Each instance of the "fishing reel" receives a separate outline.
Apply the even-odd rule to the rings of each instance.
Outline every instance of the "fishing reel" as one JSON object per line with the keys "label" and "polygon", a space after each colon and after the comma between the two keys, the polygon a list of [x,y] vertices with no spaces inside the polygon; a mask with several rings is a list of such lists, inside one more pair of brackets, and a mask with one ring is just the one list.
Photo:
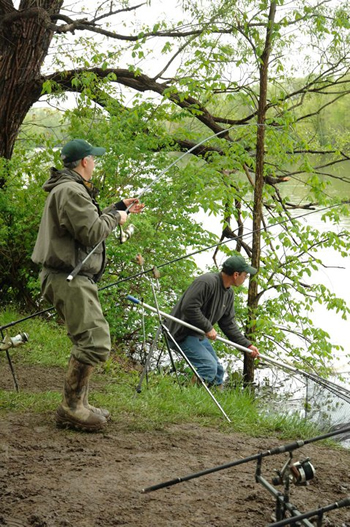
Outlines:
{"label": "fishing reel", "polygon": [[20,333],[14,337],[9,337],[7,334],[0,343],[0,351],[4,351],[10,349],[8,348],[17,347],[25,343],[29,340],[28,334],[23,332],[24,333]]}
{"label": "fishing reel", "polygon": [[125,243],[135,232],[136,229],[134,225],[131,224],[127,226],[125,230],[119,225],[119,231],[118,233],[116,229],[115,232],[114,230],[116,238],[118,238],[121,244]]}
{"label": "fishing reel", "polygon": [[313,466],[310,461],[310,458],[306,458],[305,460],[301,461],[291,464],[291,460],[289,459],[282,469],[281,471],[277,471],[278,477],[273,478],[272,483],[276,485],[282,484],[286,482],[286,478],[297,486],[306,486],[315,476],[316,472]]}
{"label": "fishing reel", "polygon": [[303,486],[309,484],[307,483],[315,477],[316,472],[313,466],[307,457],[304,461],[294,463],[290,468],[291,476],[294,484]]}

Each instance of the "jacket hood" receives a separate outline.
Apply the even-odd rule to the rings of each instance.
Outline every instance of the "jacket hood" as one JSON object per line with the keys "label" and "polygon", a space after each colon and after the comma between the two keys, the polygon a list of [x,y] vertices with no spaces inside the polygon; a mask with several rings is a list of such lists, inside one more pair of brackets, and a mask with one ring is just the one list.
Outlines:
{"label": "jacket hood", "polygon": [[47,192],[49,192],[58,185],[69,182],[74,181],[78,183],[84,184],[83,178],[76,172],[72,170],[65,169],[59,170],[53,167],[50,171],[50,176],[48,180],[44,184],[42,188]]}
{"label": "jacket hood", "polygon": [[44,184],[42,188],[47,192],[49,192],[54,188],[61,184],[69,182],[75,182],[83,185],[86,189],[90,196],[95,199],[99,192],[98,188],[97,188],[89,181],[85,181],[83,177],[79,174],[73,170],[66,169],[59,170],[53,167],[50,172],[50,177]]}

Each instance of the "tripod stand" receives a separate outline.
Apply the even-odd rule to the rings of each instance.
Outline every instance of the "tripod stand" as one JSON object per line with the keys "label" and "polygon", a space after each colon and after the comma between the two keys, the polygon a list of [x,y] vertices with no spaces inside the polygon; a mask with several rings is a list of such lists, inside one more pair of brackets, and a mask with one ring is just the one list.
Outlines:
{"label": "tripod stand", "polygon": [[16,347],[28,341],[28,335],[25,333],[20,333],[14,337],[11,337],[3,333],[2,329],[8,326],[3,326],[0,328],[0,332],[2,340],[0,342],[0,351],[5,351],[10,369],[12,374],[13,379],[16,391],[19,392],[19,388],[14,368],[12,362],[10,354],[8,350],[13,347]]}
{"label": "tripod stand", "polygon": [[[178,378],[176,369],[172,354],[171,347],[179,354],[189,367],[194,375],[195,375],[198,381],[204,388],[216,405],[220,410],[228,422],[232,422],[231,421],[204,381],[199,375],[197,371],[192,364],[163,322],[154,285],[152,280],[148,279],[150,283],[156,307],[155,311],[158,316],[159,325],[153,342],[146,360],[145,365],[138,384],[136,388],[137,393],[141,393],[141,387],[143,380],[146,375],[159,338],[161,333],[163,334],[171,362],[173,368]],[[137,260],[143,272],[143,259],[141,255],[137,255]],[[153,274],[156,279],[160,277],[158,270],[153,266]],[[135,303],[140,303],[129,294],[127,298]],[[172,346],[169,345],[171,341]]]}
{"label": "tripod stand", "polygon": [[[141,393],[141,387],[144,379],[147,375],[150,365],[152,359],[161,333],[165,336],[164,332],[165,328],[162,322],[157,298],[155,288],[152,280],[150,279],[144,274],[150,284],[152,292],[156,307],[156,311],[158,316],[159,324],[155,337],[153,341],[149,352],[146,359],[143,371],[140,378],[139,382],[136,388],[136,393]],[[178,377],[176,368],[172,353],[167,340],[165,337],[165,341],[167,348],[170,360],[172,367],[175,372],[178,381]],[[141,254],[138,254],[136,258],[137,263],[139,264],[143,273],[144,273],[144,260]],[[152,270],[154,277],[158,284],[159,273],[155,266]]]}

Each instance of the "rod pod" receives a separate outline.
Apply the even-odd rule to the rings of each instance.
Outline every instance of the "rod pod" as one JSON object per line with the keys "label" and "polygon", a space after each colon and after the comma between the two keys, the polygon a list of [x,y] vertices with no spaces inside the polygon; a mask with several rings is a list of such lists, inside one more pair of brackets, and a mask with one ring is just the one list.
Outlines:
{"label": "rod pod", "polygon": [[323,517],[324,513],[337,509],[344,507],[350,507],[350,499],[349,497],[325,506],[294,517],[289,517],[269,525],[266,527],[274,527],[291,526],[296,524],[300,521],[314,516],[318,516],[319,518]]}
{"label": "rod pod", "polygon": [[[166,326],[162,322],[161,318],[163,314],[159,309],[158,303],[155,294],[154,287],[151,282],[154,297],[157,307],[152,309],[157,313],[160,327],[166,339],[166,344],[167,344],[170,357],[173,367],[174,367],[172,356],[169,345],[170,340],[174,346],[179,354],[184,360],[190,368],[192,372],[196,377],[215,404],[219,409],[227,421],[231,424],[231,420],[217,400],[212,393],[204,381],[200,376],[188,358],[173,337]],[[128,294],[127,298],[137,304],[144,305],[134,297]],[[143,264],[143,260],[141,255],[138,255],[137,259],[141,260],[141,267]],[[155,275],[157,272],[157,279],[158,277],[158,270],[153,267]],[[141,379],[137,388],[140,390],[141,383]]]}

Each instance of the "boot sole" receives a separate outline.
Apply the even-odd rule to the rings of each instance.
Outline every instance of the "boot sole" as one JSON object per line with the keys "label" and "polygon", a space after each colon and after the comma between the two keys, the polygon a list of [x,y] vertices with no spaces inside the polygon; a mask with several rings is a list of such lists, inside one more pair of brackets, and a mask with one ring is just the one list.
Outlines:
{"label": "boot sole", "polygon": [[106,426],[107,422],[105,423],[88,424],[81,421],[74,420],[74,419],[67,415],[63,416],[57,410],[55,418],[57,428],[68,429],[66,428],[73,429],[79,431],[94,432],[103,430]]}

